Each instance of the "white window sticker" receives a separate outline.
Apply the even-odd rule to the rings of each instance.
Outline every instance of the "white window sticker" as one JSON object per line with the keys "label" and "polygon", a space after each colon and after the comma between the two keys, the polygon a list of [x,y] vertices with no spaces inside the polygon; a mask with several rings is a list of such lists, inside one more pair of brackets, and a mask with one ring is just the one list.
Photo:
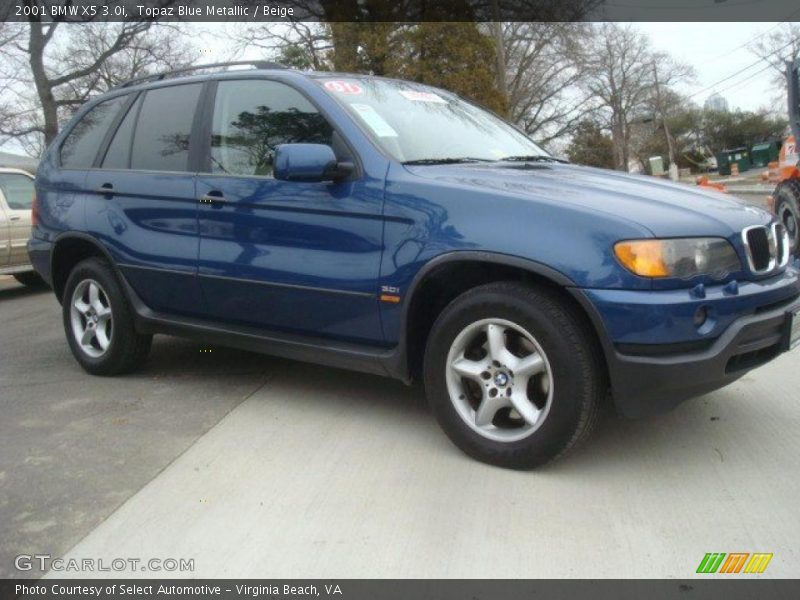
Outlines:
{"label": "white window sticker", "polygon": [[447,103],[446,100],[434,93],[430,92],[423,92],[417,91],[403,90],[398,92],[408,100],[422,102]]}
{"label": "white window sticker", "polygon": [[365,104],[351,104],[351,106],[371,130],[379,137],[398,137],[397,132],[377,113],[373,107]]}

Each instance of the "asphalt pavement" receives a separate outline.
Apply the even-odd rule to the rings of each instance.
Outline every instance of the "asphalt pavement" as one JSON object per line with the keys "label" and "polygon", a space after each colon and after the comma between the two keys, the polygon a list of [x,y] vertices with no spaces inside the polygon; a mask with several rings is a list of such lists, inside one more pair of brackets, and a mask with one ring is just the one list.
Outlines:
{"label": "asphalt pavement", "polygon": [[[74,362],[64,340],[58,304],[49,292],[30,292],[8,279],[0,281],[0,577],[38,577],[39,571],[18,572],[12,564],[16,555],[44,553],[69,559],[181,559],[194,561],[194,571],[155,573],[127,567],[113,576],[320,578],[443,577],[691,577],[706,552],[766,552],[775,554],[762,577],[796,577],[800,570],[799,456],[800,452],[800,349],[785,355],[726,388],[684,404],[666,415],[633,421],[605,415],[592,439],[571,455],[538,471],[514,472],[486,466],[463,456],[441,433],[425,407],[421,390],[385,379],[230,350],[159,336],[143,372],[117,379],[87,376]],[[51,571],[49,577],[88,575]]]}

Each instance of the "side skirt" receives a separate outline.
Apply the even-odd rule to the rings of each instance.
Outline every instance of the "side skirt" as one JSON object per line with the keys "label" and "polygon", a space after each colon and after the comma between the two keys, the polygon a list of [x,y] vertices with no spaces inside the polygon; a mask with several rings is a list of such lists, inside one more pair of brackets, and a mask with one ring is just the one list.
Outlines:
{"label": "side skirt", "polygon": [[227,324],[200,319],[161,314],[154,311],[145,305],[125,279],[121,277],[127,296],[134,311],[137,331],[141,333],[173,335],[295,360],[394,378],[407,382],[407,378],[396,368],[398,348],[383,349],[353,344],[333,342],[323,338],[313,338],[286,334],[266,333],[261,329]]}

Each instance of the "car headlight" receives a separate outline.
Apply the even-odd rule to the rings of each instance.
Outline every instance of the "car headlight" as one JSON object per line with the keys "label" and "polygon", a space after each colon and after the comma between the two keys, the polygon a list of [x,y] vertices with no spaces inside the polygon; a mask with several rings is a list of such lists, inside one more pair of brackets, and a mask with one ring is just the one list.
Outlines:
{"label": "car headlight", "polygon": [[678,238],[676,239],[652,239],[620,241],[614,245],[614,252],[617,259],[624,267],[639,276],[654,278],[674,277],[679,278],[690,278],[704,273],[720,279],[730,273],[741,269],[741,263],[734,249],[728,241],[722,238]]}

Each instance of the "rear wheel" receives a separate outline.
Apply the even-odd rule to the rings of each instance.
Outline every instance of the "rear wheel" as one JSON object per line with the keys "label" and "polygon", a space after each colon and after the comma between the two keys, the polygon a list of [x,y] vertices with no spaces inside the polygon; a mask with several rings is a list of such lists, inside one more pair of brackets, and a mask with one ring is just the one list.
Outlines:
{"label": "rear wheel", "polygon": [[90,258],[79,263],[71,272],[67,280],[62,302],[65,331],[70,348],[77,361],[87,372],[98,375],[114,375],[131,371],[139,367],[145,360],[150,348],[152,336],[137,333],[134,326],[133,315],[114,272],[106,262],[97,258]]}
{"label": "rear wheel", "polygon": [[12,276],[20,283],[26,286],[31,287],[46,287],[45,281],[34,271],[27,271],[29,272],[16,273]]}
{"label": "rear wheel", "polygon": [[792,255],[800,256],[800,181],[794,180],[789,180],[779,185],[775,193],[775,211],[779,220],[784,226],[789,236]]}
{"label": "rear wheel", "polygon": [[425,356],[425,383],[430,404],[441,426],[456,445],[469,455],[484,462],[510,468],[531,468],[549,461],[566,452],[587,436],[595,420],[600,401],[606,389],[604,372],[598,360],[594,339],[577,314],[553,291],[512,282],[486,284],[467,292],[448,305],[436,321],[430,335]]}

